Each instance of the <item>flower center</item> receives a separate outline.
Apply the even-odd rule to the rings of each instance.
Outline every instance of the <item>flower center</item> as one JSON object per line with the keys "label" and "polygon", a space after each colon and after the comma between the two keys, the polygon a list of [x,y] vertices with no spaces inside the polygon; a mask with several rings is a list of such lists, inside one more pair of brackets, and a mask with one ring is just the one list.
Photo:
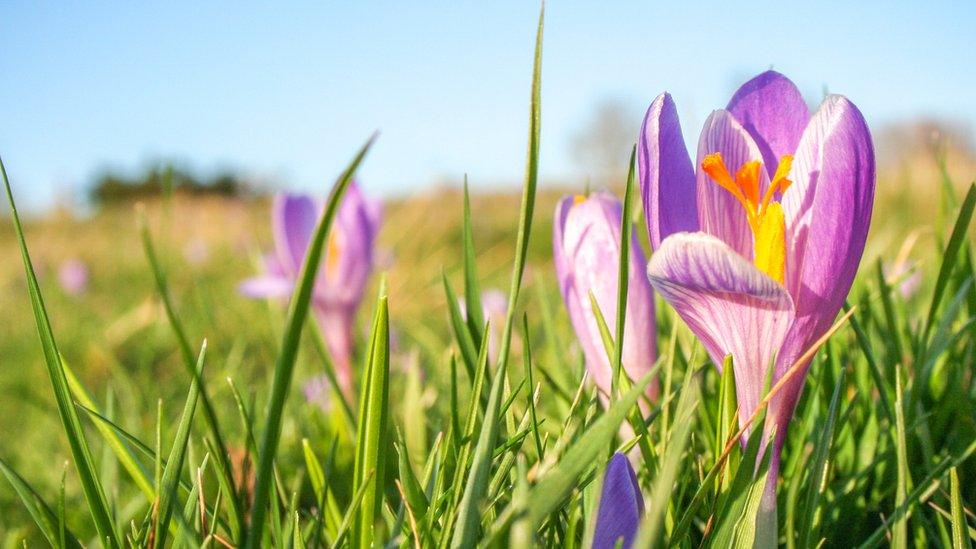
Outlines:
{"label": "flower center", "polygon": [[773,199],[777,190],[782,195],[792,183],[787,177],[791,168],[793,156],[785,155],[781,158],[776,171],[765,194],[760,198],[760,178],[762,163],[758,161],[750,161],[740,167],[733,178],[726,166],[720,153],[713,153],[705,156],[702,162],[702,170],[721,187],[730,193],[744,208],[748,222],[753,234],[754,254],[753,260],[756,267],[778,282],[782,284],[785,278],[785,217],[781,204]]}
{"label": "flower center", "polygon": [[328,245],[326,253],[326,270],[327,274],[330,278],[334,278],[339,265],[339,261],[341,252],[341,245],[339,241],[337,228],[333,228],[328,240]]}

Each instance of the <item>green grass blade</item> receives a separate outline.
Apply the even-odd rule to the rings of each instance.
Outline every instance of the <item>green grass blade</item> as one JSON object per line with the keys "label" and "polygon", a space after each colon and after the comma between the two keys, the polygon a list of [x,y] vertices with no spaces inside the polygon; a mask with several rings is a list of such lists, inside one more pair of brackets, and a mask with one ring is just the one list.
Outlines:
{"label": "green grass blade", "polygon": [[483,500],[489,483],[491,459],[499,429],[499,411],[507,369],[515,311],[523,277],[535,203],[538,172],[541,114],[540,108],[542,45],[544,22],[544,8],[540,13],[536,39],[529,121],[529,139],[527,155],[526,178],[523,192],[516,246],[516,252],[508,302],[509,306],[500,346],[498,367],[493,378],[484,420],[465,487],[452,540],[452,547],[470,547],[476,542],[480,529],[480,516],[478,509]]}
{"label": "green grass blade", "polygon": [[28,250],[21,222],[4,165],[0,158],[0,169],[13,218],[14,226],[25,270],[29,295],[36,326],[41,343],[60,418],[65,430],[73,458],[80,478],[87,503],[100,539],[111,548],[121,547],[106,497],[98,477],[95,464],[73,403],[58,349]]}
{"label": "green grass blade", "polygon": [[668,507],[667,502],[671,500],[682,459],[687,449],[693,426],[695,413],[699,403],[700,388],[697,376],[684,381],[678,401],[675,418],[675,427],[670,433],[670,437],[657,474],[654,478],[650,501],[655,502],[650,508],[641,523],[636,543],[636,547],[649,547],[658,543],[662,533]]}
{"label": "green grass blade", "polygon": [[310,244],[300,272],[299,283],[292,297],[278,357],[276,362],[270,400],[267,407],[265,424],[261,439],[250,523],[251,530],[246,537],[246,548],[256,549],[261,545],[265,520],[269,508],[274,462],[280,436],[283,408],[288,395],[294,368],[298,353],[302,329],[306,322],[315,280],[324,253],[324,245],[342,198],[356,171],[375,139],[375,134],[358,152],[331,190],[324,213],[319,221]]}
{"label": "green grass blade", "polygon": [[[230,473],[232,469],[219,421],[204,379],[197,374],[195,357],[184,328],[176,313],[166,276],[155,249],[148,222],[143,211],[139,217],[140,230],[143,247],[153,275],[156,288],[161,300],[169,323],[176,337],[184,366],[191,378],[198,385],[208,434],[212,438],[215,448],[214,458],[217,463],[217,471],[222,472],[221,483],[231,488],[230,493],[234,493],[236,489],[233,478]],[[229,501],[233,512],[232,522],[236,533],[240,534],[244,521],[243,508],[236,497],[230,497]]]}
{"label": "green grass blade", "polygon": [[[849,316],[849,321],[854,332],[859,345],[869,366],[869,371],[877,389],[880,395],[880,401],[886,417],[891,422],[895,421],[894,412],[894,405],[891,399],[887,385],[885,384],[879,363],[875,355],[869,338],[856,315],[856,314]],[[851,305],[845,301],[843,309],[846,314],[852,309]]]}
{"label": "green grass blade", "polygon": [[576,485],[580,477],[603,459],[607,448],[622,423],[652,380],[652,375],[648,374],[638,381],[582,434],[566,452],[556,465],[546,473],[530,491],[524,517],[532,531],[539,527],[546,518],[559,507]]}
{"label": "green grass blade", "polygon": [[945,249],[933,293],[932,299],[926,319],[921,342],[923,346],[927,340],[931,330],[943,296],[947,288],[954,267],[959,257],[959,251],[967,236],[968,229],[976,203],[976,184],[972,184],[961,207],[948,243]]}
{"label": "green grass blade", "polygon": [[630,246],[632,242],[632,227],[631,216],[633,199],[636,158],[636,145],[631,152],[622,210],[619,248],[618,285],[616,309],[615,342],[612,363],[611,391],[610,396],[611,402],[615,400],[619,394],[619,380],[621,376],[629,277]]}
{"label": "green grass blade", "polygon": [[527,315],[523,315],[523,333],[525,344],[525,349],[523,354],[523,358],[526,376],[529,386],[530,396],[528,400],[528,404],[534,441],[535,441],[537,457],[541,460],[544,456],[544,450],[539,430],[539,422],[536,407],[536,400],[538,399],[533,396],[536,390],[533,374],[531,343],[531,339]]}
{"label": "green grass blade", "polygon": [[354,519],[358,514],[364,498],[366,490],[370,486],[374,471],[369,471],[364,482],[355,493],[349,506],[337,531],[337,535],[331,547],[335,549],[342,547]]}
{"label": "green grass blade", "polygon": [[840,375],[837,379],[828,410],[826,420],[823,422],[819,438],[814,448],[814,454],[811,462],[813,467],[809,469],[809,482],[802,520],[797,531],[804,533],[804,539],[800,546],[801,548],[812,547],[818,529],[814,526],[814,519],[820,504],[826,485],[825,473],[827,461],[833,444],[834,432],[839,407],[840,395],[845,386],[845,370],[840,370]]}
{"label": "green grass blade", "polygon": [[485,336],[481,331],[485,324],[485,320],[483,312],[477,274],[471,220],[471,214],[468,181],[465,175],[464,184],[464,196],[462,230],[462,240],[464,264],[464,290],[467,314],[466,319],[468,329],[474,340],[474,346],[480,346],[481,338]]}
{"label": "green grass blade", "polygon": [[[442,279],[452,328],[465,365],[470,381],[475,374],[477,364],[478,348],[472,337],[465,321],[461,314],[460,307],[455,293],[447,278],[446,274],[442,273]],[[470,316],[470,307],[467,312]]]}
{"label": "green grass blade", "polygon": [[[165,548],[165,541],[178,491],[179,482],[185,459],[192,421],[196,409],[199,392],[199,387],[194,378],[191,382],[189,391],[162,477],[158,498],[156,530],[155,537],[157,546]],[[196,365],[197,378],[201,378],[206,355],[207,343],[204,339]]]}
{"label": "green grass blade", "polygon": [[[115,427],[103,421],[95,421],[93,424],[108,446],[150,503],[154,501],[156,496],[155,488],[144,467],[132,451],[125,443]],[[103,417],[93,399],[77,378],[69,364],[61,358],[69,388],[76,402],[87,409]]]}
{"label": "green grass blade", "polygon": [[[902,384],[900,371],[896,370],[896,402],[895,406],[896,422],[896,434],[895,441],[896,445],[897,467],[896,495],[895,502],[897,507],[905,506],[907,499],[908,486],[910,482],[907,459],[906,438]],[[905,549],[908,545],[907,522],[907,514],[895,519],[892,528],[892,537],[891,546],[895,549]]]}
{"label": "green grass blade", "polygon": [[381,295],[373,327],[373,332],[368,361],[364,368],[356,445],[356,453],[354,480],[354,492],[366,486],[360,510],[353,526],[350,542],[353,547],[368,548],[373,544],[374,524],[380,512],[385,484],[386,451],[389,447],[389,328],[388,303],[386,295]]}
{"label": "green grass blade", "polygon": [[[738,428],[737,415],[738,407],[732,354],[727,355],[724,360],[720,380],[719,405],[719,411],[716,429],[715,451],[716,461],[722,453],[728,441],[736,432]],[[719,493],[728,488],[731,482],[731,471],[737,470],[739,453],[734,451],[729,456],[724,468],[722,477],[717,481],[716,492]]]}
{"label": "green grass blade", "polygon": [[28,483],[2,459],[0,459],[0,470],[14,489],[41,532],[50,544],[54,547],[62,547],[79,548],[82,547],[73,534],[62,529],[62,525],[59,518]]}
{"label": "green grass blade", "polygon": [[957,469],[954,467],[950,469],[950,479],[952,530],[952,543],[953,549],[971,549],[972,546],[969,534],[969,527],[966,520],[966,516],[961,494],[960,485]]}
{"label": "green grass blade", "polygon": [[410,507],[414,516],[417,521],[422,521],[427,512],[429,505],[427,498],[419,481],[416,477],[410,464],[410,460],[406,446],[402,441],[396,447],[398,459],[398,475],[404,494],[407,503]]}
{"label": "green grass blade", "polygon": [[[771,453],[771,446],[762,444],[763,435],[757,432],[749,438],[738,469],[727,493],[720,497],[715,511],[716,525],[709,542],[710,547],[731,547],[742,524],[750,519],[748,512],[753,490],[757,485],[763,485],[766,480],[766,472],[756,468],[754,464],[766,462]],[[756,517],[753,513],[750,520],[755,523]],[[762,425],[762,421],[755,424]]]}

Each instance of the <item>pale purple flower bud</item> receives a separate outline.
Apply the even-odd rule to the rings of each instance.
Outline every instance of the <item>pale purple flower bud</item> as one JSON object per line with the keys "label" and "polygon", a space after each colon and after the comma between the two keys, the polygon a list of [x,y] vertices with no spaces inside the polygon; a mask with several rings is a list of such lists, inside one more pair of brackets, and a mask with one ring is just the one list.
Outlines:
{"label": "pale purple flower bud", "polygon": [[[589,196],[566,196],[557,204],[554,225],[554,261],[560,289],[573,326],[584,352],[587,367],[596,384],[606,395],[611,388],[611,365],[589,297],[590,291],[594,295],[611,333],[615,333],[617,310],[618,275],[620,256],[621,204],[612,194],[598,191]],[[632,380],[638,380],[651,370],[656,358],[655,325],[653,294],[644,272],[644,255],[634,236],[630,248],[628,290],[622,360],[625,371]],[[656,394],[656,383],[648,387],[648,396]]]}

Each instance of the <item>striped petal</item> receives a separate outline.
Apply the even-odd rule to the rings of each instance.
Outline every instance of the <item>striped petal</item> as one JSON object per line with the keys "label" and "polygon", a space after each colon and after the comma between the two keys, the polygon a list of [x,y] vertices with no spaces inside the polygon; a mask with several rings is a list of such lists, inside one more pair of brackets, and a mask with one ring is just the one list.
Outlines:
{"label": "striped petal", "polygon": [[827,329],[839,310],[852,284],[864,247],[871,218],[875,184],[875,163],[872,139],[863,117],[856,107],[842,96],[829,96],[817,112],[802,137],[791,174],[794,183],[784,194],[782,202],[787,225],[787,285],[796,305],[798,321],[809,325],[814,340]]}
{"label": "striped petal", "polygon": [[793,82],[780,73],[770,70],[758,75],[744,84],[735,92],[728,105],[727,109],[753,138],[762,153],[764,164],[770,176],[774,173],[781,157],[788,154],[793,154],[810,119],[810,112],[801,94]]}
{"label": "striped petal", "polygon": [[272,207],[272,228],[278,260],[284,269],[294,277],[299,271],[319,217],[322,211],[322,203],[307,195],[285,193],[276,194]]}
{"label": "striped petal", "polygon": [[354,181],[347,190],[332,228],[325,256],[325,262],[321,269],[316,294],[323,300],[355,308],[363,297],[368,280],[374,268],[374,256],[375,242],[379,229],[381,212],[379,204],[367,197]]}
{"label": "striped petal", "polygon": [[666,239],[648,264],[648,276],[652,285],[675,310],[703,344],[716,365],[720,367],[725,356],[731,354],[733,358],[741,421],[750,416],[758,404],[768,366],[780,348],[794,317],[792,300],[784,287],[766,275],[720,240],[704,233],[678,233]]}
{"label": "striped petal", "polygon": [[[752,235],[743,206],[728,191],[721,187],[699,168],[697,174],[697,201],[700,230],[719,238],[744,257],[752,259]],[[728,169],[733,173],[746,162],[763,159],[760,150],[749,134],[728,111],[718,110],[709,115],[700,138],[696,165],[700,167],[705,156],[714,153],[720,153]],[[764,192],[770,180],[764,171],[760,176],[760,191]]]}
{"label": "striped petal", "polygon": [[604,479],[592,545],[593,549],[611,549],[617,546],[618,540],[622,540],[621,547],[628,548],[633,544],[644,510],[643,500],[635,473],[625,455],[621,453],[615,453],[608,464]]}
{"label": "striped petal", "polygon": [[670,95],[664,92],[653,101],[645,116],[638,143],[638,161],[640,185],[647,226],[652,246],[655,250],[664,238],[676,232],[699,230],[695,186],[695,171],[684,142],[675,105]]}
{"label": "striped petal", "polygon": [[[573,197],[565,197],[557,207],[554,235],[554,257],[560,286],[572,323],[585,354],[587,367],[595,382],[604,393],[609,393],[611,382],[611,368],[589,296],[592,291],[611,333],[615,330],[616,318],[617,281],[620,256],[619,244],[622,210],[620,202],[610,193],[598,192],[578,203]],[[646,261],[635,237],[631,241],[631,255],[623,354],[623,364],[631,379],[638,379],[651,369],[656,356],[653,293],[642,271]],[[656,389],[653,385],[647,392],[652,397]]]}

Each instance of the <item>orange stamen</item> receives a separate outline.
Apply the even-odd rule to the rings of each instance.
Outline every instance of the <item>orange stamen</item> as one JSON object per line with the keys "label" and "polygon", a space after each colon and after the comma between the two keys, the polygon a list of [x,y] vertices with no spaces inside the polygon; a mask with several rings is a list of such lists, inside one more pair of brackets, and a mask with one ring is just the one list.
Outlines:
{"label": "orange stamen", "polygon": [[758,213],[756,210],[759,204],[759,185],[760,171],[762,167],[761,163],[757,161],[751,161],[743,165],[736,173],[736,182],[753,209],[753,214]]}
{"label": "orange stamen", "polygon": [[776,171],[763,199],[762,206],[763,210],[770,202],[776,190],[782,195],[792,185],[792,181],[787,178],[791,169],[792,164],[794,157],[791,155],[784,155],[781,159]]}
{"label": "orange stamen", "polygon": [[731,194],[740,202],[747,211],[751,220],[752,210],[746,197],[728,170],[720,153],[713,153],[705,156],[702,162],[702,170],[720,186]]}
{"label": "orange stamen", "polygon": [[788,178],[794,157],[786,154],[782,158],[760,203],[760,179],[762,172],[762,164],[758,161],[750,161],[740,166],[733,180],[719,152],[705,155],[701,166],[702,170],[721,187],[730,193],[743,206],[753,235],[753,261],[758,268],[775,280],[782,284],[785,279],[785,217],[782,206],[773,199],[777,191],[781,194],[787,190],[792,183]]}
{"label": "orange stamen", "polygon": [[341,252],[341,245],[340,245],[337,231],[334,228],[329,237],[326,255],[326,269],[327,273],[330,277],[334,276],[339,265],[339,261]]}

